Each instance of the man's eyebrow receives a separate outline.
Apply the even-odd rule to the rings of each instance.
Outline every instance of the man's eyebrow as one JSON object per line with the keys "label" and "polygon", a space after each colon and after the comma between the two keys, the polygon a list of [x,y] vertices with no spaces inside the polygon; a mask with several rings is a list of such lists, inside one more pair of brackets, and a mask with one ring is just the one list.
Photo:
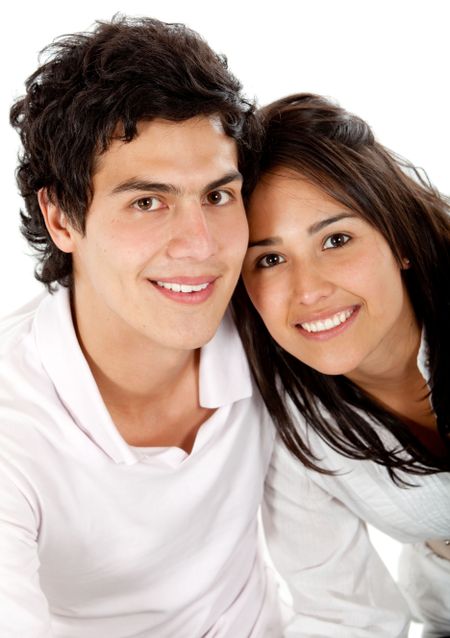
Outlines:
{"label": "man's eyebrow", "polygon": [[[169,183],[164,183],[150,180],[143,180],[132,178],[119,184],[111,191],[111,195],[119,194],[125,192],[146,192],[150,191],[178,195],[178,196],[182,194],[182,190],[178,187]],[[243,177],[239,171],[230,171],[221,177],[207,184],[203,190],[204,193],[216,189],[233,181],[242,181]]]}
{"label": "man's eyebrow", "polygon": [[[307,228],[308,235],[313,235],[319,232],[327,226],[346,218],[352,218],[359,217],[355,214],[350,212],[336,215],[322,220],[313,224]],[[248,246],[249,248],[257,246],[274,246],[283,243],[282,237],[274,236],[249,242]]]}
{"label": "man's eyebrow", "polygon": [[243,178],[242,174],[238,171],[231,171],[222,176],[222,177],[207,184],[204,190],[205,193],[209,191],[214,190],[231,182],[236,181],[242,182]]}

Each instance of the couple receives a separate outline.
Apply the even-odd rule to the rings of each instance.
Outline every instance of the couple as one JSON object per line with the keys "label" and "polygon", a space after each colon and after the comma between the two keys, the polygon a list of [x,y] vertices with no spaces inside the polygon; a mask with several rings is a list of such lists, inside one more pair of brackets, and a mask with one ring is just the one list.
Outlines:
{"label": "couple", "polygon": [[[374,138],[366,124],[318,96],[302,94],[276,102],[257,114],[223,61],[192,30],[154,20],[117,18],[89,32],[61,39],[47,51],[47,61],[27,80],[26,95],[13,105],[10,117],[24,144],[17,175],[26,206],[21,230],[40,256],[36,275],[49,291],[2,322],[0,377],[0,631],[1,638],[199,638],[203,636],[234,638],[406,636],[411,611],[369,543],[365,521],[406,542],[402,578],[412,611],[426,620],[429,637],[450,635],[450,494],[447,373],[449,303],[447,289],[449,230],[446,201],[415,176],[410,176]],[[263,516],[272,557],[291,589],[295,608],[282,620],[275,583],[261,556],[257,538],[257,516],[265,488]],[[227,310],[243,264],[242,279]]]}

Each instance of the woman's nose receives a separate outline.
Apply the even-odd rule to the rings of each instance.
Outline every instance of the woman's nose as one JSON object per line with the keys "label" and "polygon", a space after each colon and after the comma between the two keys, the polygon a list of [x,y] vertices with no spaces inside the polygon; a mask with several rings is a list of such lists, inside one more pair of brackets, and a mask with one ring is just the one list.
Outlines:
{"label": "woman's nose", "polygon": [[292,290],[295,302],[308,306],[316,305],[329,296],[334,291],[334,286],[326,273],[315,265],[297,265],[293,274]]}

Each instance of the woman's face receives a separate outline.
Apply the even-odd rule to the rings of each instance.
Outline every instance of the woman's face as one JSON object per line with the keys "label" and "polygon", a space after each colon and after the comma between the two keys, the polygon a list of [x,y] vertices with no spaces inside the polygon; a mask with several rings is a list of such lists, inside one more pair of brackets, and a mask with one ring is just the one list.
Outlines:
{"label": "woman's face", "polygon": [[277,173],[266,174],[255,189],[249,207],[250,243],[243,270],[243,279],[252,301],[274,339],[286,350],[301,361],[325,374],[345,374],[358,373],[376,375],[393,351],[398,352],[401,342],[418,329],[401,275],[401,268],[384,238],[373,226],[301,176],[281,168]]}

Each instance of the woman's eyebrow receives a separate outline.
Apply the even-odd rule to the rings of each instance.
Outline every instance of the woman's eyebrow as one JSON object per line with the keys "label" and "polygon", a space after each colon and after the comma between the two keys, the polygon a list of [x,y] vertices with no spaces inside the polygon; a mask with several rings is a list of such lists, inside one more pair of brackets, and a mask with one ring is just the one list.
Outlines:
{"label": "woman's eyebrow", "polygon": [[354,218],[358,216],[353,213],[346,212],[341,214],[340,214],[327,218],[315,223],[308,227],[307,232],[310,235],[316,234],[316,233],[321,231],[324,228],[329,225],[346,218]]}
{"label": "woman's eyebrow", "polygon": [[274,246],[274,245],[282,243],[282,241],[281,237],[270,237],[264,239],[252,241],[249,242],[248,247],[249,248],[256,246]]}
{"label": "woman's eyebrow", "polygon": [[[306,229],[309,236],[317,233],[327,226],[346,218],[355,218],[359,216],[353,213],[346,212],[322,220],[313,224]],[[248,247],[249,248],[257,246],[274,246],[278,244],[282,244],[283,242],[282,238],[278,236],[275,236],[249,242]]]}

